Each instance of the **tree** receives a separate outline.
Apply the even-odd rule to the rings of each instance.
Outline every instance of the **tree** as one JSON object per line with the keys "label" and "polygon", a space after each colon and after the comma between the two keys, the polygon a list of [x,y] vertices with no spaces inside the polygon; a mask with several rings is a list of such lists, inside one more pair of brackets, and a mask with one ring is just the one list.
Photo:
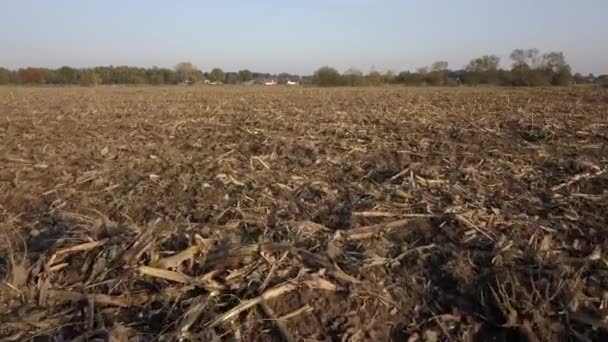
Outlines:
{"label": "tree", "polygon": [[562,82],[565,78],[565,70],[563,70],[564,74],[554,79],[552,70],[546,67],[547,63],[554,65],[560,64],[560,60],[564,55],[554,54],[546,54],[541,56],[538,49],[531,49],[525,50],[521,49],[517,49],[510,53],[513,61],[513,66],[511,72],[513,80],[512,84],[516,86],[529,86],[531,87],[547,85],[554,82]]}
{"label": "tree", "polygon": [[399,83],[407,85],[421,85],[425,82],[424,81],[422,74],[418,72],[417,73],[413,73],[409,71],[403,71],[396,77],[396,81]]}
{"label": "tree", "polygon": [[[145,70],[146,78],[148,83],[153,85],[172,84],[178,83],[176,73],[169,69],[163,68],[159,68],[155,66],[155,67]],[[98,73],[97,68],[95,71]]]}
{"label": "tree", "polygon": [[593,80],[596,78],[592,75],[594,74],[588,74],[590,75],[586,77],[584,76],[580,73],[576,73],[573,77],[573,79],[574,83],[579,84],[586,84],[591,83],[589,82]]}
{"label": "tree", "polygon": [[209,77],[212,82],[222,82],[222,84],[225,80],[225,74],[223,70],[219,68],[213,68],[209,74]]}
{"label": "tree", "polygon": [[80,78],[79,83],[81,86],[96,86],[101,83],[101,77],[96,73],[92,70],[87,70],[82,73],[82,74]]}
{"label": "tree", "polygon": [[430,70],[432,71],[426,75],[425,79],[428,84],[433,85],[443,85],[447,84],[448,78],[448,62],[444,61],[437,61],[432,64]]}
{"label": "tree", "polygon": [[382,77],[383,77],[383,79],[384,83],[391,84],[396,82],[396,76],[395,72],[391,70],[387,70]]}
{"label": "tree", "polygon": [[565,86],[570,85],[574,83],[574,80],[569,67],[566,67],[559,69],[558,72],[552,75],[551,83],[552,85],[561,86]]}
{"label": "tree", "polygon": [[542,67],[549,70],[553,72],[557,72],[561,69],[568,66],[563,52],[550,52],[542,55],[542,59],[541,64]]}
{"label": "tree", "polygon": [[73,84],[77,83],[78,81],[78,70],[75,69],[67,66],[63,66],[57,70],[58,77],[61,81],[62,83]]}
{"label": "tree", "polygon": [[347,69],[344,73],[342,77],[345,84],[349,86],[362,86],[365,84],[365,80],[363,76],[363,74],[360,70],[353,68]]}
{"label": "tree", "polygon": [[513,85],[513,76],[511,71],[507,70],[499,69],[497,75],[498,84],[505,86],[509,86]]}
{"label": "tree", "polygon": [[379,72],[375,70],[371,70],[369,74],[367,75],[367,79],[369,84],[375,86],[381,85],[383,84],[383,80],[382,76]]}
{"label": "tree", "polygon": [[484,55],[484,56],[471,60],[466,68],[467,71],[475,72],[479,72],[496,71],[500,62],[500,58],[494,55]]}
{"label": "tree", "polygon": [[448,62],[446,61],[437,61],[433,63],[431,67],[431,72],[442,72],[447,70],[448,68]]}
{"label": "tree", "polygon": [[421,75],[425,75],[429,73],[429,68],[427,67],[419,67],[416,71],[416,73]]}
{"label": "tree", "polygon": [[522,65],[526,65],[533,69],[538,67],[540,63],[541,59],[539,56],[539,50],[535,48],[525,50],[523,49],[516,49],[512,51],[510,57],[513,61],[513,67]]}
{"label": "tree", "polygon": [[598,84],[602,87],[608,89],[608,75],[598,76]]}
{"label": "tree", "polygon": [[246,69],[242,70],[241,70],[238,72],[240,81],[243,82],[248,82],[252,80],[253,80],[253,75],[251,71]]}
{"label": "tree", "polygon": [[463,75],[463,81],[467,84],[476,84],[480,83],[485,84],[494,84],[498,82],[498,67],[500,60],[500,58],[494,55],[484,55],[484,56],[471,60],[465,69],[465,73]]}
{"label": "tree", "polygon": [[196,68],[191,62],[181,62],[176,65],[175,68],[179,82],[187,82],[192,83],[198,81],[202,79],[202,75],[201,71]]}
{"label": "tree", "polygon": [[45,83],[46,79],[46,73],[44,69],[36,68],[25,68],[18,71],[19,78],[22,83],[31,84],[38,84]]}
{"label": "tree", "polygon": [[565,56],[563,52],[551,52],[543,54],[541,61],[541,66],[544,70],[546,74],[548,79],[550,79],[551,84],[560,86],[569,85],[573,83],[573,78],[570,67],[566,60]]}
{"label": "tree", "polygon": [[236,84],[240,83],[240,77],[238,73],[236,72],[228,72],[226,73],[225,74],[225,83],[230,84]]}
{"label": "tree", "polygon": [[334,68],[327,66],[325,66],[320,68],[315,72],[314,77],[314,81],[317,85],[322,86],[337,86],[342,84],[342,79],[340,73]]}
{"label": "tree", "polygon": [[511,85],[518,86],[544,86],[549,84],[549,80],[546,75],[544,71],[540,69],[532,69],[526,64],[514,66],[511,71]]}
{"label": "tree", "polygon": [[9,84],[11,81],[11,71],[5,68],[0,67],[0,84],[2,85]]}

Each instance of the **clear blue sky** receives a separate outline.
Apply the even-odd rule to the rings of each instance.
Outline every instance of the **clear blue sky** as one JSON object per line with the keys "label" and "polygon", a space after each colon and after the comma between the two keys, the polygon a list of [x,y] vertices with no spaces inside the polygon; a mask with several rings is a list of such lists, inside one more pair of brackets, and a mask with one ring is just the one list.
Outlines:
{"label": "clear blue sky", "polygon": [[322,65],[331,65],[343,70],[352,66],[368,72],[372,66],[379,70],[399,70],[413,69],[440,60],[447,60],[451,69],[460,68],[472,58],[483,54],[494,53],[501,57],[503,66],[509,66],[508,54],[512,49],[536,47],[543,51],[555,50],[563,51],[576,72],[608,73],[608,0],[318,0],[219,0],[215,1],[173,0],[2,0],[0,4],[0,66],[15,68],[25,66],[70,66],[121,65],[171,67],[181,61],[190,61],[204,70],[217,66],[230,70],[248,68],[256,71],[310,73]]}

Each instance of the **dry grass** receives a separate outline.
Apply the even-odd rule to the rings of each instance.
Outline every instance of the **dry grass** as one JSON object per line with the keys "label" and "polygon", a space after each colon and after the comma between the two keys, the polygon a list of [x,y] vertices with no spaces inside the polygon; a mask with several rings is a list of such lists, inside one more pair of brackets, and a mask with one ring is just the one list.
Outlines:
{"label": "dry grass", "polygon": [[154,88],[102,87],[98,88],[0,88],[0,336],[8,340],[47,339],[177,340],[308,341],[348,340],[353,341],[450,341],[517,340],[521,341],[596,340],[607,339],[608,234],[608,107],[605,93],[597,89],[397,88],[341,89],[230,87],[184,87]]}

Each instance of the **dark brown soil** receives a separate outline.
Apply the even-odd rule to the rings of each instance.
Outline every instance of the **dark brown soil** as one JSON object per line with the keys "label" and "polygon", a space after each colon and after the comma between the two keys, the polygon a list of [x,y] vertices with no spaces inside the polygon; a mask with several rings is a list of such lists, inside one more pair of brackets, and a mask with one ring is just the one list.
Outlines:
{"label": "dark brown soil", "polygon": [[518,89],[480,88],[337,88],[188,87],[0,88],[0,336],[9,341],[175,340],[192,341],[601,341],[608,337],[608,134],[608,108],[603,90],[587,88]]}

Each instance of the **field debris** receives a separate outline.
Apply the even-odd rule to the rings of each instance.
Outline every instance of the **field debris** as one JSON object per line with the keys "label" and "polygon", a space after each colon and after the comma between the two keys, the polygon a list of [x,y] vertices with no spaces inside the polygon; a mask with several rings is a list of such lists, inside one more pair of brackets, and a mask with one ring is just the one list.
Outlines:
{"label": "field debris", "polygon": [[608,105],[599,89],[572,88],[532,89],[482,88],[372,88],[343,89],[234,87],[0,88],[0,310],[0,338],[6,341],[114,340],[125,341],[511,341],[608,340]]}

